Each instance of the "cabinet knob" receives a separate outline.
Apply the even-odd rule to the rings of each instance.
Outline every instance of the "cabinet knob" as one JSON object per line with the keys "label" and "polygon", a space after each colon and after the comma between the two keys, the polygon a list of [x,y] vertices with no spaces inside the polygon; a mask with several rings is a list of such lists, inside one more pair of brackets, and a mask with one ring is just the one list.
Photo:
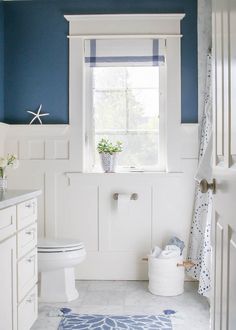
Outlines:
{"label": "cabinet knob", "polygon": [[34,256],[32,256],[28,258],[25,260],[30,263],[34,260]]}
{"label": "cabinet knob", "polygon": [[30,208],[34,205],[32,203],[28,203],[24,205],[26,206],[24,207]]}
{"label": "cabinet knob", "polygon": [[32,303],[35,299],[35,294],[33,294],[27,299],[26,300],[27,303]]}
{"label": "cabinet knob", "polygon": [[25,232],[26,235],[33,235],[35,231],[34,227],[33,229],[31,229]]}

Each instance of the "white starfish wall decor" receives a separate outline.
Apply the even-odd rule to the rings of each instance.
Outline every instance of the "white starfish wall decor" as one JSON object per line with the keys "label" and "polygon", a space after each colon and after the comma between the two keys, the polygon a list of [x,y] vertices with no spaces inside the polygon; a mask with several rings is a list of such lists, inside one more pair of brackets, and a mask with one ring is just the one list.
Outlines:
{"label": "white starfish wall decor", "polygon": [[49,115],[49,113],[40,113],[42,108],[42,104],[41,104],[38,109],[36,113],[32,111],[26,111],[29,113],[35,116],[33,118],[30,122],[29,125],[31,125],[37,118],[39,122],[42,126],[42,120],[39,118],[41,117]]}

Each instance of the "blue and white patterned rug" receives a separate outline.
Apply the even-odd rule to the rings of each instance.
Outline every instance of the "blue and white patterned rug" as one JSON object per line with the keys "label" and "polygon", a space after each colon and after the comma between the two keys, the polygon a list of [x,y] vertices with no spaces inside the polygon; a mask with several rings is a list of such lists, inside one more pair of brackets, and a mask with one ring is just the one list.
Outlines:
{"label": "blue and white patterned rug", "polygon": [[172,330],[171,314],[174,314],[175,312],[171,310],[166,310],[160,315],[130,315],[122,316],[108,315],[86,314],[76,314],[65,310],[67,309],[61,309],[63,316],[59,326],[58,330],[88,329],[99,330],[139,330]]}

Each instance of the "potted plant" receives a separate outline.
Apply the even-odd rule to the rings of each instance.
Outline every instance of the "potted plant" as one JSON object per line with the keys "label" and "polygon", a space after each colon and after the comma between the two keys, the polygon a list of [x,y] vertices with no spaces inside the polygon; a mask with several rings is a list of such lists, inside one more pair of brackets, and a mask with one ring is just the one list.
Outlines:
{"label": "potted plant", "polygon": [[102,138],[99,142],[97,146],[97,149],[99,153],[101,158],[101,162],[103,170],[107,173],[111,173],[115,171],[117,157],[117,153],[121,152],[122,150],[122,142],[118,141],[114,144],[107,139]]}
{"label": "potted plant", "polygon": [[8,155],[4,157],[0,157],[0,192],[1,190],[3,191],[7,189],[7,180],[6,171],[8,167],[13,167],[11,168],[15,169],[17,168],[19,163],[16,156],[12,154],[8,154]]}

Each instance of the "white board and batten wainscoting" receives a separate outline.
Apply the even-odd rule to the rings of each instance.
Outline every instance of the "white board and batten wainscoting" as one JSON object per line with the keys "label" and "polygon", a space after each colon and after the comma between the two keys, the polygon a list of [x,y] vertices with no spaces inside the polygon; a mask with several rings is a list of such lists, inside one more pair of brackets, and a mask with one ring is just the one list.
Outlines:
{"label": "white board and batten wainscoting", "polygon": [[[9,187],[16,189],[41,189],[43,193],[38,200],[38,219],[39,235],[79,239],[85,243],[88,258],[76,268],[76,278],[81,279],[113,279],[128,280],[147,279],[147,263],[141,259],[149,253],[152,246],[164,244],[173,234],[188,243],[192,212],[194,191],[194,174],[196,169],[198,153],[198,124],[181,124],[180,75],[180,21],[184,15],[127,15],[73,16],[66,16],[70,26],[69,44],[70,58],[70,110],[70,125],[49,125],[35,126],[9,125],[5,145],[5,151],[17,154],[20,160],[20,169],[9,174]],[[167,86],[168,94],[166,109],[167,122],[166,135],[167,172],[127,173],[85,173],[85,118],[83,80],[83,62],[77,54],[83,52],[82,42],[84,37],[93,35],[97,37],[107,34],[108,26],[110,35],[149,35],[162,36],[166,38],[169,49],[176,50],[172,60],[172,72],[168,72]],[[138,199],[130,201],[126,208],[121,211],[117,209],[117,202],[113,198],[114,193],[138,194]]]}

